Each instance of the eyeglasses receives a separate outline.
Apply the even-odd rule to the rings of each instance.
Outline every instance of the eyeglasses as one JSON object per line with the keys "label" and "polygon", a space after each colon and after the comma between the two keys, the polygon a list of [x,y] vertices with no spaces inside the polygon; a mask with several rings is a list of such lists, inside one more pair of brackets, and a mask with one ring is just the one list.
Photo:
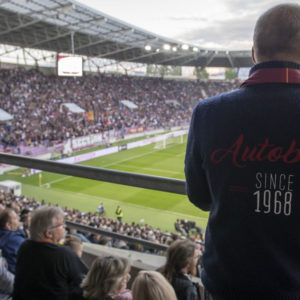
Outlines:
{"label": "eyeglasses", "polygon": [[67,224],[64,222],[59,224],[58,224],[54,226],[49,227],[49,229],[53,229],[57,228],[61,226],[65,226]]}

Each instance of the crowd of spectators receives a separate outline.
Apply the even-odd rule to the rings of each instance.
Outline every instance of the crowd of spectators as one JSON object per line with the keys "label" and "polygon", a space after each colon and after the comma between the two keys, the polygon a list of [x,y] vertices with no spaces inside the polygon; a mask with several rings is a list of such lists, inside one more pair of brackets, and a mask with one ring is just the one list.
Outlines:
{"label": "crowd of spectators", "polygon": [[[147,129],[152,129],[182,125],[189,122],[192,110],[196,103],[202,99],[222,92],[231,90],[238,87],[239,82],[220,81],[216,82],[212,81],[203,82],[170,80],[159,78],[133,77],[122,75],[110,75],[104,74],[90,75],[74,78],[59,77],[54,75],[46,75],[36,69],[26,70],[22,68],[0,70],[0,108],[12,115],[13,119],[0,125],[0,140],[3,146],[36,145],[42,144],[47,146],[53,142],[60,142],[70,138],[105,132],[114,129],[126,132],[130,128],[143,127]],[[85,113],[72,113],[61,104],[72,103],[76,104],[86,112],[93,112],[93,118],[87,118]],[[138,109],[131,109],[121,103],[120,100],[129,100],[136,105]]]}
{"label": "crowd of spectators", "polygon": [[[174,290],[179,300],[188,299],[198,299],[199,287],[193,284],[188,275],[198,276],[199,255],[203,249],[190,239],[183,239],[177,234],[162,233],[159,229],[154,230],[152,226],[123,223],[117,220],[102,217],[96,212],[85,214],[75,209],[61,208],[56,205],[46,205],[43,200],[41,204],[33,198],[21,197],[12,194],[0,193],[0,233],[12,237],[0,246],[2,252],[0,274],[0,295],[1,299],[10,299],[13,280],[15,282],[13,291],[14,295],[13,299],[24,300],[29,294],[32,300],[35,293],[42,294],[46,291],[45,299],[51,299],[54,294],[60,299],[92,300],[96,294],[98,299],[109,300],[113,299],[124,300],[141,300],[139,296],[135,298],[127,288],[127,283],[130,278],[130,264],[128,260],[123,260],[113,256],[96,259],[88,273],[88,266],[81,260],[82,250],[82,242],[91,242],[126,249],[154,253],[151,249],[117,240],[102,240],[102,236],[93,234],[89,235],[71,230],[65,237],[65,221],[69,220],[94,227],[116,232],[168,245],[166,266],[162,269],[162,273],[173,264],[175,273],[183,274],[178,282],[165,276],[169,283],[162,281],[157,291],[149,286],[149,291],[155,295],[144,299],[159,299],[155,293],[170,295],[170,299],[174,299]],[[143,272],[135,289],[135,294],[140,295],[139,285],[146,289],[149,282],[148,277],[159,278],[160,274]],[[169,261],[170,251],[183,255],[179,266]],[[47,277],[38,281],[31,280],[37,276],[42,277],[47,273]],[[16,235],[22,235],[22,243],[16,243]],[[68,249],[60,247],[59,242],[63,242]],[[52,286],[53,290],[45,285],[46,280]],[[34,261],[34,257],[40,259]],[[69,297],[65,298],[67,292]],[[49,271],[52,275],[49,278]]]}
{"label": "crowd of spectators", "polygon": [[[113,232],[141,239],[160,244],[169,245],[174,241],[178,239],[182,239],[186,238],[186,234],[182,234],[178,232],[175,233],[163,231],[148,224],[142,224],[121,222],[116,219],[100,216],[96,211],[94,212],[83,213],[77,209],[73,209],[66,207],[62,207],[65,214],[65,220],[74,222],[89,226],[110,232]],[[22,227],[23,235],[28,237],[28,219],[30,220],[30,213],[46,203],[43,201],[41,203],[32,198],[24,196],[17,196],[10,194],[0,193],[0,204],[4,207],[10,208],[19,213],[22,223]],[[118,239],[113,239],[107,236],[98,234],[87,234],[82,232],[78,232],[74,229],[69,228],[69,232],[74,235],[80,237],[84,242],[88,242],[118,248],[151,253],[155,254],[157,251],[148,247]],[[200,234],[197,234],[192,238],[196,241],[203,241]]]}

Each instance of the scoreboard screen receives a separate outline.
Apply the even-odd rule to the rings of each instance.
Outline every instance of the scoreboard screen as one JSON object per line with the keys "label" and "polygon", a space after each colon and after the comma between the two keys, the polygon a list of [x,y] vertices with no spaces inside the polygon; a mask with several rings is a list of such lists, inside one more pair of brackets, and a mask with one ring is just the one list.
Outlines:
{"label": "scoreboard screen", "polygon": [[83,61],[82,57],[78,56],[62,56],[58,55],[57,58],[57,72],[58,76],[82,76],[83,74]]}

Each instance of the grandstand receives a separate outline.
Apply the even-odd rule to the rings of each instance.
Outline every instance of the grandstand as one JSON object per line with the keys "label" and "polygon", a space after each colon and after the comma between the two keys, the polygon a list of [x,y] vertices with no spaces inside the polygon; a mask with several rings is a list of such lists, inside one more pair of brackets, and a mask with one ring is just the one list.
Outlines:
{"label": "grandstand", "polygon": [[[26,0],[8,0],[0,3],[0,39],[2,56],[22,52],[22,64],[18,59],[12,64],[1,60],[0,79],[0,107],[3,111],[0,129],[0,151],[7,154],[0,154],[1,170],[1,179],[10,179],[22,182],[24,195],[16,198],[12,195],[1,194],[1,203],[8,204],[15,202],[19,209],[26,207],[35,209],[42,200],[65,207],[69,227],[85,232],[98,243],[98,234],[109,236],[115,231],[128,240],[125,245],[119,242],[122,236],[111,235],[118,241],[114,247],[127,249],[121,254],[115,249],[116,255],[133,256],[131,250],[138,250],[137,241],[147,253],[160,254],[170,242],[177,238],[185,237],[179,232],[174,233],[174,222],[178,219],[187,219],[204,228],[206,224],[207,213],[198,213],[191,204],[187,204],[184,188],[183,164],[186,134],[192,110],[198,101],[216,94],[238,88],[239,81],[196,81],[109,74],[103,72],[106,66],[121,62],[132,63],[138,66],[148,64],[201,67],[248,67],[252,64],[250,52],[244,51],[217,51],[189,45],[183,49],[183,43],[156,35],[84,6],[74,1],[56,0],[38,1]],[[84,72],[82,77],[58,77],[53,63],[60,54],[82,57],[89,72]],[[118,203],[125,211],[124,224],[115,224],[114,209]],[[97,249],[89,244],[84,246],[87,261],[101,250],[103,254],[107,249]],[[104,201],[108,214],[106,218],[98,219],[95,213],[100,201]],[[136,254],[135,259],[144,262],[136,269],[149,268],[149,257]],[[163,257],[150,264],[156,269],[164,262]],[[190,233],[195,240],[201,240],[198,229]],[[167,43],[179,51],[169,51],[164,48]],[[33,69],[27,62],[33,59],[35,65]],[[126,185],[117,188],[112,183]],[[114,170],[105,170],[108,166]],[[88,225],[92,228],[80,227]]]}

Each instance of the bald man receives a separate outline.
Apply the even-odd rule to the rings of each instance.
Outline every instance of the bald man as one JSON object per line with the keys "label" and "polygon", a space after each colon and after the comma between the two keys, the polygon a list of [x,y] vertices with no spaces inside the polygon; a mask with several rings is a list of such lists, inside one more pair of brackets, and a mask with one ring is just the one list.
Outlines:
{"label": "bald man", "polygon": [[300,6],[296,4],[283,4],[270,9],[259,18],[255,26],[253,44],[253,59],[255,63],[250,72],[249,77],[238,90],[213,97],[200,102],[194,110],[191,122],[185,161],[185,168],[187,193],[190,201],[202,210],[210,211],[206,234],[206,250],[203,257],[202,281],[213,299],[300,299]]}

